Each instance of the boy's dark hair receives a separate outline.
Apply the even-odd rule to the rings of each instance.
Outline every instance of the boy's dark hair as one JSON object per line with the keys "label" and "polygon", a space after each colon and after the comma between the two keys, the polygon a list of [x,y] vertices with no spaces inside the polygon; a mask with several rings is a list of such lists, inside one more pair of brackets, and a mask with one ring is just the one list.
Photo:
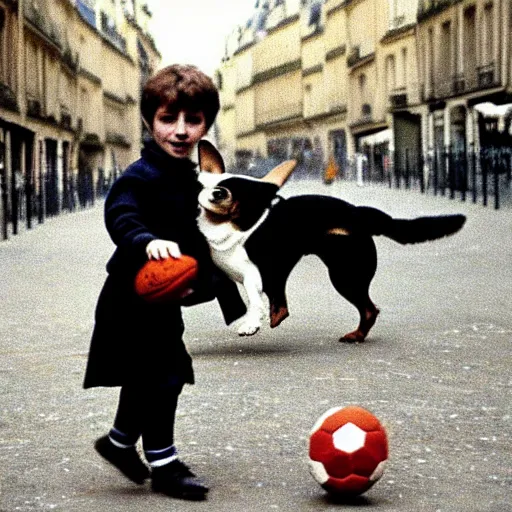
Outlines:
{"label": "boy's dark hair", "polygon": [[163,105],[167,105],[172,109],[183,109],[195,112],[201,111],[204,115],[207,129],[212,125],[219,110],[220,104],[218,91],[212,80],[195,66],[189,65],[174,64],[164,68],[148,79],[143,89],[141,101],[141,108],[142,118],[152,127],[156,110]]}

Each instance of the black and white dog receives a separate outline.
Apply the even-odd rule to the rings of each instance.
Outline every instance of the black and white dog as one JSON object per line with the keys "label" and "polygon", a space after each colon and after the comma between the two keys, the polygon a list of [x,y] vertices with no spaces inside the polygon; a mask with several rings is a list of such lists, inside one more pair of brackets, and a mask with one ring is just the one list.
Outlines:
{"label": "black and white dog", "polygon": [[384,235],[402,244],[412,244],[440,238],[455,233],[464,225],[466,218],[462,215],[452,215],[421,217],[414,219],[395,219],[375,208],[354,206],[340,199],[319,195],[303,195],[284,199],[277,196],[278,189],[287,181],[296,164],[295,160],[283,162],[261,179],[226,173],[222,157],[213,145],[204,140],[199,143],[199,180],[204,187],[199,195],[200,213],[197,224],[210,245],[213,262],[233,280],[245,287],[249,309],[239,325],[238,334],[251,336],[260,329],[265,313],[263,292],[267,295],[270,305],[270,326],[276,328],[289,314],[285,291],[286,282],[291,271],[304,255],[315,254],[326,264],[331,282],[337,291],[358,309],[360,320],[357,329],[341,337],[340,341],[363,341],[374,324],[379,312],[369,296],[369,287],[377,267],[377,254],[372,235]]}

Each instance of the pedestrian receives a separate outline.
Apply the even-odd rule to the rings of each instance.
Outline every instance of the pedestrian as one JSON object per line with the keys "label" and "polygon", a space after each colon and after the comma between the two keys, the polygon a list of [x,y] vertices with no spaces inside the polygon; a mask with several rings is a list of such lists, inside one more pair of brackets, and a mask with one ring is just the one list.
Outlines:
{"label": "pedestrian", "polygon": [[356,179],[357,185],[361,187],[364,186],[364,178],[365,168],[368,160],[365,154],[358,151],[355,156],[356,170]]}
{"label": "pedestrian", "polygon": [[[147,259],[178,258],[183,254],[192,255],[199,263],[199,276],[192,294],[186,297],[182,305],[192,305],[217,298],[226,322],[230,323],[245,314],[245,306],[234,283],[216,272],[211,261],[207,243],[197,228],[198,194],[200,189],[194,164],[190,157],[195,145],[207,132],[219,110],[218,92],[211,79],[192,65],[172,65],[163,69],[147,81],[141,99],[142,118],[151,136],[144,144],[140,159],[130,165],[114,183],[105,200],[105,224],[116,248],[107,265],[107,277],[99,297],[84,382],[84,388],[121,386],[116,415],[110,432],[96,441],[95,449],[134,483],[142,484],[146,478],[151,478],[153,490],[178,498],[189,499],[204,499],[209,489],[178,457],[174,442],[174,425],[178,398],[185,384],[194,384],[192,361],[183,341],[184,326],[180,304],[147,303],[135,293],[133,284],[135,275]],[[139,456],[136,445],[140,437],[150,471]]]}

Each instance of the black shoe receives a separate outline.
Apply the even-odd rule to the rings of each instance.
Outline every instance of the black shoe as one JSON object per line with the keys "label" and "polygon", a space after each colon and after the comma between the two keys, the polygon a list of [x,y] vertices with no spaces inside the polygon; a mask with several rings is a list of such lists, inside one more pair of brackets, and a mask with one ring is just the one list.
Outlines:
{"label": "black shoe", "polygon": [[111,441],[108,436],[104,436],[96,440],[94,446],[97,452],[105,459],[112,464],[134,483],[141,485],[150,475],[149,469],[141,460],[135,448],[136,447],[122,448],[116,447]]}
{"label": "black shoe", "polygon": [[155,492],[159,492],[175,498],[190,500],[204,500],[209,490],[207,486],[198,478],[196,477],[184,463],[177,459],[163,466],[152,469],[152,488]]}

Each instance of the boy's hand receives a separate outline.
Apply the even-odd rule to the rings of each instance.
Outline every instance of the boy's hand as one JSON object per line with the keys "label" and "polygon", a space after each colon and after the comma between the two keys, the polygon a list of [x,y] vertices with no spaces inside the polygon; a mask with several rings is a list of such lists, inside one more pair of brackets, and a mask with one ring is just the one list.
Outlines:
{"label": "boy's hand", "polygon": [[161,259],[165,259],[169,257],[177,258],[181,258],[181,252],[179,247],[177,243],[170,241],[157,239],[150,242],[146,247],[146,252],[148,256],[148,259],[153,259],[157,260]]}

